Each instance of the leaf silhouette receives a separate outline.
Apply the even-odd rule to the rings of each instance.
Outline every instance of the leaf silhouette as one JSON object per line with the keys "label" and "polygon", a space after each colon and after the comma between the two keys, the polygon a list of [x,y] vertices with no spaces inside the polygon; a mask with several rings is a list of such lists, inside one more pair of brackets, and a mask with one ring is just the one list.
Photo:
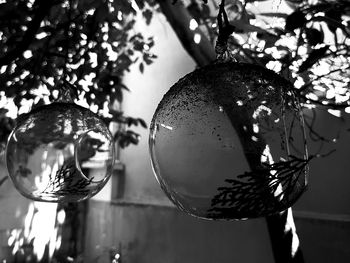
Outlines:
{"label": "leaf silhouette", "polygon": [[237,179],[226,179],[225,184],[227,185],[217,188],[218,193],[212,198],[211,207],[207,212],[208,217],[213,218],[249,218],[268,215],[287,208],[301,195],[300,191],[295,191],[295,187],[300,187],[300,176],[303,176],[308,164],[309,160],[306,160],[290,156],[290,160],[267,165],[262,168],[247,172],[238,176]]}
{"label": "leaf silhouette", "polygon": [[315,49],[311,51],[308,57],[302,64],[299,68],[298,73],[299,73],[303,72],[308,69],[313,65],[320,59],[324,56],[329,48],[329,46],[327,45],[318,49]]}
{"label": "leaf silhouette", "polygon": [[296,10],[296,11],[290,14],[286,19],[286,21],[285,30],[289,31],[293,31],[295,29],[302,27],[306,22],[305,14],[301,11],[300,10]]}
{"label": "leaf silhouette", "polygon": [[315,45],[323,43],[324,37],[324,32],[314,28],[308,28],[304,31],[306,32],[306,37],[308,42],[311,46],[315,46]]}
{"label": "leaf silhouette", "polygon": [[86,180],[79,175],[77,170],[72,162],[68,162],[59,168],[53,178],[50,174],[50,179],[46,189],[41,192],[44,194],[48,194],[56,196],[84,196],[86,195],[91,191],[86,187],[91,184],[94,178],[93,176],[88,180]]}

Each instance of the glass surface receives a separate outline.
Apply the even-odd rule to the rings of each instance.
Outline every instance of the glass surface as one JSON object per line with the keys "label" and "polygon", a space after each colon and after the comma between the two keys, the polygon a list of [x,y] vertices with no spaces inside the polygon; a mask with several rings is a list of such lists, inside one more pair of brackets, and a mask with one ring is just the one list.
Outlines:
{"label": "glass surface", "polygon": [[[112,136],[104,122],[98,116],[87,109],[71,103],[54,103],[49,105],[38,107],[31,112],[18,118],[16,127],[9,138],[6,150],[6,160],[8,172],[15,186],[21,194],[31,199],[50,202],[67,201],[80,201],[95,195],[106,183],[111,174],[114,160],[114,146]],[[99,171],[89,175],[89,167],[97,167]]]}
{"label": "glass surface", "polygon": [[266,69],[248,64],[230,63],[213,64],[190,73],[169,89],[160,103],[153,117],[150,129],[149,143],[152,166],[157,179],[165,193],[181,210],[198,217],[210,219],[240,219],[264,216],[286,209],[294,203],[305,189],[308,171],[306,143],[302,116],[300,106],[291,90],[291,84],[274,73]]}

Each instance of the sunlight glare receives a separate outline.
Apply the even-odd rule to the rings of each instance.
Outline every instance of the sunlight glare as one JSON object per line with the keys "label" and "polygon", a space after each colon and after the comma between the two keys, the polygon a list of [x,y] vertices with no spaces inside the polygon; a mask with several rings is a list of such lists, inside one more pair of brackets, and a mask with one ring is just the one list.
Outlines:
{"label": "sunlight glare", "polygon": [[48,36],[49,34],[45,32],[42,32],[40,33],[35,36],[36,38],[36,39],[40,40]]}
{"label": "sunlight glare", "polygon": [[299,245],[300,243],[298,237],[296,233],[296,229],[291,209],[288,209],[287,214],[287,220],[284,231],[285,233],[292,232],[292,249],[291,254],[292,252],[292,257],[294,257],[296,253],[299,249]]}
{"label": "sunlight glare", "polygon": [[327,111],[332,115],[336,117],[341,117],[341,111],[340,110],[328,109]]}
{"label": "sunlight glare", "polygon": [[98,64],[97,63],[97,54],[92,52],[89,52],[88,54],[90,58],[90,62],[92,63],[91,66],[92,68],[96,68]]}
{"label": "sunlight glare", "polygon": [[196,20],[192,18],[190,21],[189,25],[189,29],[193,31],[198,28],[198,24]]}
{"label": "sunlight glare", "polygon": [[196,44],[199,44],[201,41],[201,35],[197,33],[195,34],[193,39]]}
{"label": "sunlight glare", "polygon": [[32,57],[33,56],[32,51],[28,50],[27,50],[23,52],[23,57],[26,59],[28,59]]}
{"label": "sunlight glare", "polygon": [[34,202],[36,212],[33,216],[32,221],[30,225],[24,226],[29,229],[30,233],[28,237],[29,241],[34,238],[33,247],[34,245],[34,251],[37,256],[39,260],[43,258],[46,245],[49,243],[49,242],[53,235],[55,241],[57,238],[57,231],[55,231],[56,213],[57,203]]}
{"label": "sunlight glare", "polygon": [[[7,66],[8,65],[3,65],[0,69],[0,74],[2,74],[6,72]],[[0,39],[1,39],[1,38],[0,37]]]}

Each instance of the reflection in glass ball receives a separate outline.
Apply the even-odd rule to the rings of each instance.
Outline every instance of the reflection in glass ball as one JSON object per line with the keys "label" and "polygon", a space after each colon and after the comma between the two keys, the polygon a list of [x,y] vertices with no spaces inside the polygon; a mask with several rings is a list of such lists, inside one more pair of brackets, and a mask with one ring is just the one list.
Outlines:
{"label": "reflection in glass ball", "polygon": [[[6,161],[9,174],[15,186],[20,193],[28,198],[39,201],[57,202],[64,201],[81,201],[98,193],[107,182],[111,174],[114,161],[114,145],[112,135],[103,121],[95,114],[87,109],[71,103],[55,103],[39,107],[17,119],[17,124],[9,138],[6,150]],[[98,169],[91,176],[88,170],[93,167]]]}
{"label": "reflection in glass ball", "polygon": [[295,97],[290,83],[273,72],[255,65],[230,62],[210,65],[194,71],[177,82],[166,94],[158,106],[151,124],[149,141],[152,166],[157,179],[165,193],[181,210],[198,217],[210,219],[242,219],[269,215],[283,210],[291,206],[307,187],[308,162],[303,119],[299,104]]}

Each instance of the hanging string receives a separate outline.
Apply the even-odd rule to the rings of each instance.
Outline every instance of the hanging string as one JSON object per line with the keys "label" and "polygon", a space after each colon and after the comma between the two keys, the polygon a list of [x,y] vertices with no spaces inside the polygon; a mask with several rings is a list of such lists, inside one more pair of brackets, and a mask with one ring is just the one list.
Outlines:
{"label": "hanging string", "polygon": [[78,98],[78,89],[75,85],[71,84],[68,80],[68,70],[67,65],[69,62],[70,34],[69,33],[71,27],[72,19],[72,0],[68,0],[67,3],[67,10],[68,8],[67,17],[67,24],[65,30],[65,45],[64,64],[62,76],[60,80],[58,81],[58,85],[59,95],[56,101],[63,102],[74,102],[74,98]]}
{"label": "hanging string", "polygon": [[231,60],[235,60],[228,48],[228,40],[231,34],[234,32],[235,28],[234,26],[230,24],[228,18],[227,14],[225,10],[225,0],[222,0],[219,8],[219,12],[217,18],[219,32],[218,33],[218,37],[216,42],[215,51],[217,55],[217,59],[221,61]]}
{"label": "hanging string", "polygon": [[64,59],[63,64],[64,62],[63,72],[61,78],[58,82],[58,89],[59,93],[58,97],[56,101],[63,102],[74,102],[74,99],[78,98],[79,94],[78,93],[78,89],[75,85],[71,84],[68,80],[68,68],[67,66],[69,62],[70,35],[69,32],[71,28],[72,18],[72,4],[73,6],[72,0],[68,0],[67,3],[67,10],[68,8],[67,17],[67,24],[65,30],[65,48]]}
{"label": "hanging string", "polygon": [[59,95],[56,101],[56,102],[60,102],[73,103],[74,101],[74,99],[78,98],[78,88],[74,85],[64,78],[63,77],[59,86]]}
{"label": "hanging string", "polygon": [[71,23],[71,10],[72,4],[71,0],[68,0],[67,2],[68,6],[67,19],[67,24],[65,28],[65,48],[64,61],[63,76],[62,78],[66,80],[67,80],[68,71],[67,66],[67,65],[69,61],[69,56],[70,38],[69,34]]}

